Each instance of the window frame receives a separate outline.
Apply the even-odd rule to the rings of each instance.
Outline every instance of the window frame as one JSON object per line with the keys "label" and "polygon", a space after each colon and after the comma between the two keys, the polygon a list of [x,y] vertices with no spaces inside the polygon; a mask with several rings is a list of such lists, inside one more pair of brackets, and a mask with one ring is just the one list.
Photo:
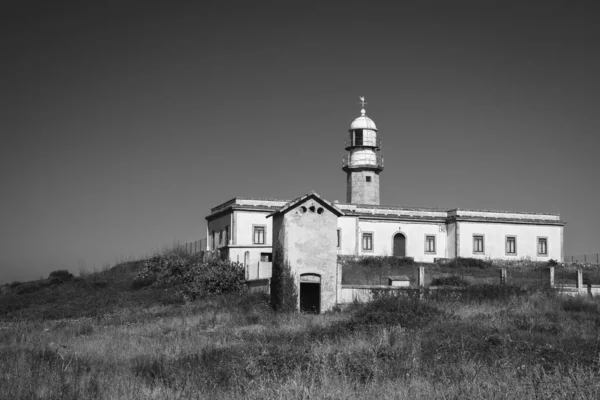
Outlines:
{"label": "window frame", "polygon": [[[538,236],[537,239],[536,251],[538,256],[547,257],[549,256],[548,245],[548,237],[546,236]],[[545,253],[540,253],[540,246],[541,240],[543,240],[545,244]]]}
{"label": "window frame", "polygon": [[[505,255],[508,256],[517,256],[518,249],[517,244],[517,235],[506,235],[505,238]],[[509,239],[514,239],[514,252],[509,252],[508,249],[509,251],[508,247]]]}
{"label": "window frame", "polygon": [[[374,250],[374,232],[362,232],[361,237],[361,246],[362,252],[373,252]],[[370,248],[365,248],[365,236],[370,237]]]}
{"label": "window frame", "polygon": [[[437,254],[437,239],[436,235],[429,234],[425,234],[424,237],[424,253],[427,254]],[[428,239],[432,237],[433,246],[433,250],[428,250]]]}
{"label": "window frame", "polygon": [[[267,233],[267,229],[266,225],[257,225],[253,224],[252,227],[252,243],[255,245],[264,245],[267,243],[266,238]],[[257,229],[262,229],[263,234],[262,237],[262,242],[258,241],[256,241],[256,235]]]}
{"label": "window frame", "polygon": [[[473,255],[480,255],[485,254],[485,235],[483,234],[473,234],[472,251]],[[480,251],[476,250],[475,242],[476,238],[480,238],[479,237],[481,238],[481,246],[482,250]]]}
{"label": "window frame", "polygon": [[337,249],[341,249],[342,235],[342,230],[341,228],[337,228],[336,233],[337,231]]}

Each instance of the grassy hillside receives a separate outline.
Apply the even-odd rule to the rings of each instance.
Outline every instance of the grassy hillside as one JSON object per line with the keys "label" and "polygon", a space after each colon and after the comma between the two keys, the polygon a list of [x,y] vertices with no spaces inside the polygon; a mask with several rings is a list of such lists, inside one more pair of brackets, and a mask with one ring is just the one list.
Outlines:
{"label": "grassy hillside", "polygon": [[0,399],[224,399],[339,398],[349,399],[480,398],[600,398],[600,302],[591,299],[558,297],[551,292],[527,292],[511,289],[497,290],[471,285],[465,297],[440,293],[436,299],[381,298],[367,305],[355,305],[346,310],[321,315],[273,314],[265,296],[236,293],[206,297],[184,304],[176,287],[135,287],[133,278],[141,265],[129,264],[109,271],[55,285],[44,284],[32,292],[16,293],[17,287],[0,296]]}

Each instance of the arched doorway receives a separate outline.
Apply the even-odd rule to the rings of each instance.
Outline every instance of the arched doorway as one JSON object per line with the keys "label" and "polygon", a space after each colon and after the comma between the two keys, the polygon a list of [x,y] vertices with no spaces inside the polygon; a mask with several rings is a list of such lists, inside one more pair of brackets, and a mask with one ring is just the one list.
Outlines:
{"label": "arched doorway", "polygon": [[399,257],[405,257],[406,255],[406,239],[403,233],[398,233],[394,236],[393,241],[393,255]]}
{"label": "arched doorway", "polygon": [[300,311],[319,314],[320,312],[321,277],[316,274],[304,274],[300,276]]}

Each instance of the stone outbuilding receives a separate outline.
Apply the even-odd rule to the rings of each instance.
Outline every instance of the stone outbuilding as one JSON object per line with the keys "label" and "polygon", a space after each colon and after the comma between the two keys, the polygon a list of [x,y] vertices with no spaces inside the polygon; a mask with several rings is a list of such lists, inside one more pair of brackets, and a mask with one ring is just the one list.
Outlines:
{"label": "stone outbuilding", "polygon": [[[337,265],[337,234],[338,218],[344,214],[334,205],[323,199],[314,191],[290,202],[277,211],[269,215],[273,220],[273,232],[272,239],[274,260],[284,260],[289,265],[298,290],[298,308],[302,311],[321,313],[331,309],[337,304],[337,293],[341,284],[341,275]],[[273,262],[273,269],[282,267]]]}

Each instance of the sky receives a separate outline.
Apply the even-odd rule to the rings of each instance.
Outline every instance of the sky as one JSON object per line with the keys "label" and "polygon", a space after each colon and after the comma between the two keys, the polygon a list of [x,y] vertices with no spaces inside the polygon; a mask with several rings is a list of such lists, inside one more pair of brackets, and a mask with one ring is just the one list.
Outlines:
{"label": "sky", "polygon": [[203,238],[209,209],[235,196],[292,199],[313,190],[329,200],[345,200],[346,177],[340,166],[350,122],[360,115],[359,95],[367,97],[367,115],[377,123],[386,164],[381,176],[381,204],[559,213],[566,224],[564,250],[567,255],[600,252],[599,165],[600,99],[600,11],[591,1],[417,1],[409,2],[343,1],[281,1],[157,2],[6,2],[0,15],[0,184],[0,283],[46,277],[51,270],[91,271],[152,254],[174,244]]}

